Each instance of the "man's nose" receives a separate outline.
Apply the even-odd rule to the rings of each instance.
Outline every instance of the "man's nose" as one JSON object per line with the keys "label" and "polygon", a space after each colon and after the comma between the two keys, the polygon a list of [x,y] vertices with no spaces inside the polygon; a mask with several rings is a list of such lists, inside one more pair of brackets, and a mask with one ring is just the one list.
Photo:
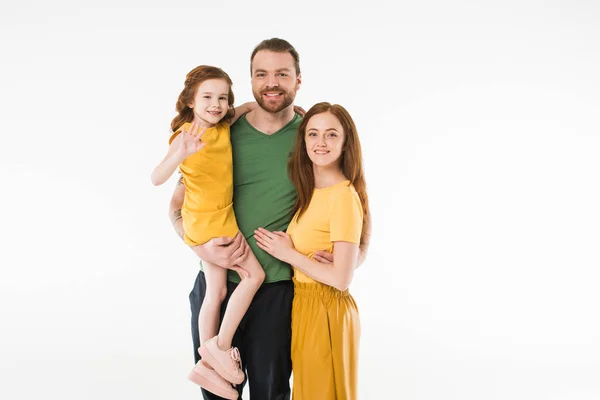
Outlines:
{"label": "man's nose", "polygon": [[267,85],[270,87],[277,87],[278,85],[278,78],[274,75],[270,75],[268,76]]}

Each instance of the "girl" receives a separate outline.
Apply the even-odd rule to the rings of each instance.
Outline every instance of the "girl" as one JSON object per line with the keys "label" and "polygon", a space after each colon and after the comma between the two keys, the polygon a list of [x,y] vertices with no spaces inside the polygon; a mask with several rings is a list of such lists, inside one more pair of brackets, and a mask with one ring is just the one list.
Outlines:
{"label": "girl", "polygon": [[[233,105],[232,81],[226,73],[217,67],[200,66],[187,73],[184,89],[179,96],[176,107],[178,114],[171,123],[173,134],[169,140],[170,146],[165,157],[152,173],[152,183],[159,185],[167,181],[179,166],[186,189],[182,213],[185,242],[191,246],[203,244],[215,237],[227,236],[232,238],[239,233],[232,205],[233,187],[232,155],[229,126],[240,116],[256,107],[256,103],[247,103],[235,109]],[[231,347],[233,336],[254,295],[264,280],[264,270],[250,250],[247,256],[238,263],[249,275],[240,274],[242,280],[230,298],[220,329],[218,329],[221,303],[227,295],[226,278],[227,268],[203,262],[207,291],[199,316],[199,329],[202,346],[199,350],[202,359],[190,374],[190,379],[209,391],[228,399],[238,399],[238,393],[227,381],[239,385],[244,379],[238,350]]]}
{"label": "girl", "polygon": [[[293,266],[295,292],[292,311],[292,347],[291,354],[294,380],[293,400],[336,399],[357,399],[357,363],[360,329],[358,310],[348,290],[356,267],[360,244],[365,240],[365,227],[368,214],[368,201],[362,167],[361,149],[355,125],[349,114],[342,106],[319,102],[307,112],[299,129],[295,150],[289,164],[290,177],[297,189],[298,196],[294,209],[295,215],[286,232],[269,232],[261,227],[255,233],[259,247]],[[318,250],[333,252],[333,264],[319,263],[313,257]]]}

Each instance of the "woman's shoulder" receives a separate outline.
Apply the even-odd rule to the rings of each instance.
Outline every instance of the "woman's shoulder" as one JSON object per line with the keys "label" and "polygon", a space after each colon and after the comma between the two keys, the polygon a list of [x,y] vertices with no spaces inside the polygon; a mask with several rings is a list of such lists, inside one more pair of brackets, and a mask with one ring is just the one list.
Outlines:
{"label": "woman's shoulder", "polygon": [[360,198],[353,184],[348,180],[347,180],[335,185],[332,191],[332,199],[339,201],[340,200],[344,201],[345,200],[356,200],[360,201]]}

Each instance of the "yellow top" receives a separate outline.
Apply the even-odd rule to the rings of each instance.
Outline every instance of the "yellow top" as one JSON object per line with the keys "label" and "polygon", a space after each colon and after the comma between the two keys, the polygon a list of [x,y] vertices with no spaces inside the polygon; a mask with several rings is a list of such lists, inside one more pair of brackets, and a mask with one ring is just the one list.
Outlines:
{"label": "yellow top", "polygon": [[[225,236],[234,237],[238,230],[233,208],[233,172],[232,151],[230,139],[230,125],[226,123],[220,123],[211,128],[206,128],[201,140],[207,144],[202,150],[189,156],[180,164],[180,168],[186,189],[182,212],[183,225],[185,233],[184,239],[187,244],[192,245],[202,244],[215,237]],[[169,143],[171,143],[184,127],[188,128],[191,124],[187,123],[171,136]]]}
{"label": "yellow top", "polygon": [[[359,244],[362,230],[363,210],[359,197],[354,187],[347,180],[326,188],[315,189],[309,205],[299,221],[296,213],[287,230],[297,251],[313,259],[315,252],[321,250],[333,252],[333,244],[337,241],[344,241]],[[296,268],[294,268],[294,278],[300,282],[313,283],[315,281]]]}

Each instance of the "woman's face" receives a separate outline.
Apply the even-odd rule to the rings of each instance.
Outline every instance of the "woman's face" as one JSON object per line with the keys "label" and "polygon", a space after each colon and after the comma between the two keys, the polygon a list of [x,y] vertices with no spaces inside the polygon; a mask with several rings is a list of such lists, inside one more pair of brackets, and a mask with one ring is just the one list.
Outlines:
{"label": "woman's face", "polygon": [[329,112],[313,115],[308,122],[306,127],[305,138],[305,142],[309,158],[316,166],[323,167],[331,166],[333,164],[338,164],[342,153],[345,137],[344,131],[340,122],[333,114]]}

